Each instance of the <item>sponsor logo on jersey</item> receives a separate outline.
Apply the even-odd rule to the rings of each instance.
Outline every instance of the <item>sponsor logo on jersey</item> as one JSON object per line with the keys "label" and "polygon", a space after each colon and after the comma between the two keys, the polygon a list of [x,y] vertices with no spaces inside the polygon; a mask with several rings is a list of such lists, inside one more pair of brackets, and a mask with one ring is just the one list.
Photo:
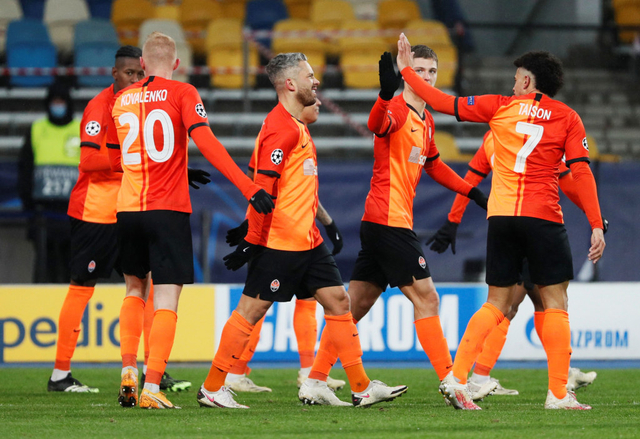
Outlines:
{"label": "sponsor logo on jersey", "polygon": [[270,286],[270,288],[272,292],[276,292],[280,287],[280,283],[278,279],[274,279],[271,283]]}
{"label": "sponsor logo on jersey", "polygon": [[95,270],[96,266],[96,262],[93,260],[92,259],[88,265],[88,272],[91,273]]}
{"label": "sponsor logo on jersey", "polygon": [[280,149],[275,149],[271,154],[271,161],[276,165],[278,165],[282,163],[283,155],[283,151]]}
{"label": "sponsor logo on jersey", "polygon": [[203,104],[199,103],[195,105],[195,110],[198,115],[203,118],[207,118],[207,114]]}
{"label": "sponsor logo on jersey", "polygon": [[467,105],[472,106],[476,103],[475,102],[474,96],[468,96],[467,99]]}
{"label": "sponsor logo on jersey", "polygon": [[312,176],[317,175],[317,165],[316,167],[314,160],[311,158],[309,158],[304,160],[303,165],[303,175],[308,176]]}
{"label": "sponsor logo on jersey", "polygon": [[426,268],[426,261],[423,256],[419,256],[418,261],[420,266],[424,269]]}
{"label": "sponsor logo on jersey", "polygon": [[413,145],[410,155],[408,159],[408,162],[418,164],[422,166],[425,164],[427,158],[426,156],[421,154],[422,150],[422,148]]}
{"label": "sponsor logo on jersey", "polygon": [[100,133],[101,127],[100,123],[96,121],[89,121],[85,126],[85,131],[87,135],[91,136],[95,136]]}

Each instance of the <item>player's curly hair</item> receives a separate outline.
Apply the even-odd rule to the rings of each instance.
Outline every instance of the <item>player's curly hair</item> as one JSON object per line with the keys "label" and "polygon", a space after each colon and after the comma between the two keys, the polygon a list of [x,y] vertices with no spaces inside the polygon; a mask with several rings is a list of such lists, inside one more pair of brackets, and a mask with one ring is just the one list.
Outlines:
{"label": "player's curly hair", "polygon": [[142,55],[142,50],[137,47],[129,45],[124,45],[126,46],[121,46],[118,50],[115,55],[116,60],[119,58],[127,57],[128,58],[140,58]]}
{"label": "player's curly hair", "polygon": [[304,53],[296,52],[292,52],[290,53],[281,53],[270,60],[266,67],[267,74],[271,83],[275,86],[278,81],[282,79],[283,73],[290,68],[298,68],[300,61],[307,61],[307,57]]}
{"label": "player's curly hair", "polygon": [[521,56],[514,61],[514,65],[518,68],[521,67],[531,72],[535,78],[536,88],[545,94],[551,97],[555,96],[562,87],[564,83],[564,78],[562,62],[557,57],[546,51],[530,51]]}
{"label": "player's curly hair", "polygon": [[429,47],[425,45],[415,45],[411,47],[411,50],[414,54],[414,58],[433,59],[438,64],[438,59],[437,55],[434,50]]}

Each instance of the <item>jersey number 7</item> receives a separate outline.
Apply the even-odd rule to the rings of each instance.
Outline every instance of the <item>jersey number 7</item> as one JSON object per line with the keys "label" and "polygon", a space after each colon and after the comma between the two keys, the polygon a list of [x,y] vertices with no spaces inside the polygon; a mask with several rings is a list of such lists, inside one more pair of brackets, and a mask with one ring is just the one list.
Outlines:
{"label": "jersey number 7", "polygon": [[518,173],[523,173],[525,170],[525,166],[527,158],[533,151],[542,138],[544,130],[544,126],[523,122],[517,122],[515,131],[520,134],[524,134],[530,136],[521,149],[517,153],[514,171]]}
{"label": "jersey number 7", "polygon": [[[173,153],[175,141],[173,124],[170,117],[166,111],[159,109],[154,109],[145,117],[142,134],[145,147],[148,157],[155,162],[161,163],[169,160]],[[136,165],[141,163],[141,156],[139,152],[128,152],[135,141],[139,144],[140,119],[134,113],[128,112],[119,116],[118,120],[121,126],[127,125],[130,127],[122,145],[123,161],[123,165]],[[163,133],[163,146],[161,150],[157,150],[153,132],[156,121],[160,123]]]}

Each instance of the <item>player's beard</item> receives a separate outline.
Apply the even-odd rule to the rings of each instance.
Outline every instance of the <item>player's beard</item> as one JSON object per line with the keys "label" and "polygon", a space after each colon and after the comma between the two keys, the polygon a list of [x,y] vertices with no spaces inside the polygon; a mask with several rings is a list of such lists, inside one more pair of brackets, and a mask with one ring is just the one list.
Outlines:
{"label": "player's beard", "polygon": [[306,107],[315,104],[316,100],[316,96],[314,94],[312,89],[306,89],[304,90],[299,90],[296,95],[297,100],[303,105]]}

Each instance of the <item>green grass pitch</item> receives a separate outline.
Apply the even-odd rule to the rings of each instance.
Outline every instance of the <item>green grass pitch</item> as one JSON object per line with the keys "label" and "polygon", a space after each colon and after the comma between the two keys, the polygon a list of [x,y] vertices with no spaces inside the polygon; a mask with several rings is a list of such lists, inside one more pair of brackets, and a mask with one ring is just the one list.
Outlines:
{"label": "green grass pitch", "polygon": [[[116,367],[76,368],[73,375],[84,383],[101,388],[99,394],[75,394],[47,393],[46,386],[51,369],[39,368],[2,368],[0,391],[0,431],[3,438],[35,437],[48,439],[57,438],[131,437],[152,438],[168,437],[211,438],[334,438],[416,438],[420,437],[499,438],[640,438],[640,375],[637,370],[601,369],[594,384],[577,392],[578,399],[593,406],[593,410],[586,412],[543,410],[547,381],[546,369],[495,369],[494,374],[505,387],[519,389],[520,396],[491,396],[479,403],[484,410],[476,412],[457,411],[445,405],[437,390],[438,380],[432,369],[368,369],[369,376],[393,384],[408,384],[408,394],[391,402],[379,404],[367,409],[343,407],[304,406],[297,400],[296,369],[255,369],[251,375],[256,383],[274,388],[271,394],[238,394],[237,401],[250,406],[250,410],[201,409],[196,402],[197,389],[205,378],[208,367],[183,367],[171,364],[168,371],[176,378],[189,380],[194,384],[190,391],[169,394],[169,399],[183,409],[150,411],[137,408],[123,409],[117,403],[120,369]],[[337,393],[342,400],[350,401],[350,392],[345,388]],[[334,369],[332,376],[346,379],[343,370]]]}

